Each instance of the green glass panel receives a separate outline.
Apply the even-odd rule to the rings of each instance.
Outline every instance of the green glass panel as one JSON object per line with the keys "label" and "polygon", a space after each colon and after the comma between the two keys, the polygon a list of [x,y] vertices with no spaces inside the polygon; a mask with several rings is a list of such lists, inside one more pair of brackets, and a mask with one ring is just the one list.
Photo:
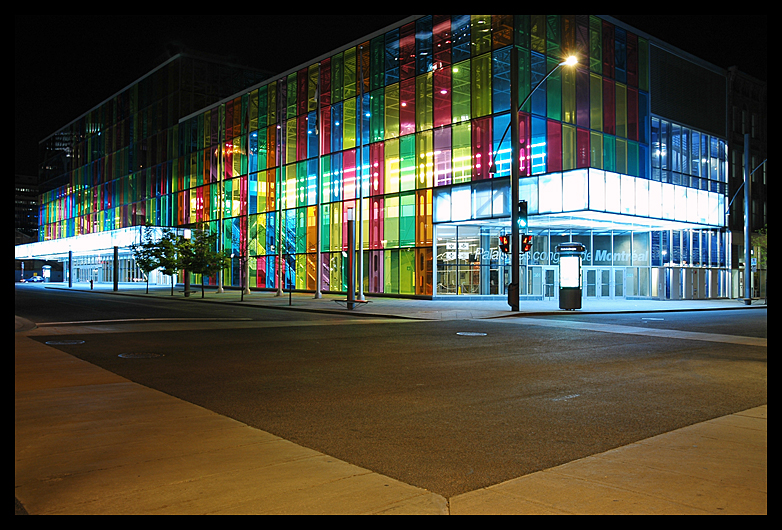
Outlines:
{"label": "green glass panel", "polygon": [[400,138],[399,147],[400,145],[400,160],[399,164],[400,174],[400,191],[414,190],[416,185],[415,181],[417,160],[416,161],[415,135],[407,135]]}
{"label": "green glass panel", "polygon": [[590,51],[590,60],[589,65],[591,71],[601,73],[602,71],[602,24],[600,19],[595,17],[590,17],[589,39]]}
{"label": "green glass panel", "polygon": [[556,68],[559,63],[559,59],[553,59],[549,57],[547,63],[547,73],[556,69],[546,82],[547,106],[547,114],[548,118],[560,121],[562,120],[562,88],[561,69]]}
{"label": "green glass panel", "polygon": [[383,89],[379,89],[372,92],[370,96],[370,142],[377,142],[385,139],[384,124],[385,119],[384,115],[385,105],[385,92]]}
{"label": "green glass panel", "polygon": [[590,147],[591,151],[590,156],[590,167],[601,169],[603,169],[603,135],[593,131],[590,136]]}
{"label": "green glass panel", "polygon": [[386,196],[384,203],[384,222],[383,226],[384,232],[384,245],[386,248],[399,247],[399,219],[400,213],[399,200],[399,196]]}
{"label": "green glass panel", "polygon": [[473,56],[483,54],[491,51],[492,42],[491,21],[491,15],[470,15],[471,19],[471,52]]}
{"label": "green glass panel", "polygon": [[419,75],[416,79],[416,131],[421,131],[433,128],[433,106],[432,81],[433,75],[431,71],[425,74]]}
{"label": "green glass panel", "polygon": [[458,123],[470,119],[471,115],[471,105],[470,88],[471,84],[470,75],[470,61],[464,61],[457,64],[452,67],[452,117],[453,123]]}
{"label": "green glass panel", "polygon": [[485,116],[491,114],[492,110],[491,103],[492,72],[491,63],[491,54],[487,53],[473,58],[471,66],[471,91],[472,97],[471,116],[475,118]]}
{"label": "green glass panel", "polygon": [[415,294],[415,253],[414,249],[402,249],[399,253],[399,294]]}
{"label": "green glass panel", "polygon": [[615,91],[616,111],[615,120],[616,118],[616,137],[627,138],[627,129],[628,125],[627,120],[627,90],[625,85],[617,83]]}
{"label": "green glass panel", "polygon": [[399,246],[415,246],[415,193],[401,195],[400,202],[399,237]]}
{"label": "green glass panel", "polygon": [[357,97],[356,96],[358,92],[357,79],[357,56],[355,47],[352,47],[344,51],[344,59],[343,96],[345,99]]}
{"label": "green glass panel", "polygon": [[399,84],[395,83],[385,88],[385,102],[384,125],[386,139],[395,138],[399,136],[400,125],[399,116]]}

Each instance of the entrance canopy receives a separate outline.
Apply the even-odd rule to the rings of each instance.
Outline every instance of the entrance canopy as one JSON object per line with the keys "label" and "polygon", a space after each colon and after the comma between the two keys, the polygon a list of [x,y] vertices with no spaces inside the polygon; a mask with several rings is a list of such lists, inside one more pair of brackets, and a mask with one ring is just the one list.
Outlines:
{"label": "entrance canopy", "polygon": [[[635,231],[716,228],[725,226],[725,196],[718,192],[656,181],[591,168],[520,178],[519,199],[527,201],[530,227],[550,229],[620,230]],[[479,181],[435,190],[434,211],[434,223],[452,222],[489,224],[510,218],[510,179],[497,179],[490,181]]]}
{"label": "entrance canopy", "polygon": [[[76,236],[67,238],[15,246],[15,259],[21,260],[28,259],[66,260],[70,251],[73,255],[92,254],[110,250],[115,247],[128,248],[136,244],[141,244],[146,226],[137,226],[120,229]],[[152,237],[156,240],[161,238],[164,229],[159,227],[152,227]]]}

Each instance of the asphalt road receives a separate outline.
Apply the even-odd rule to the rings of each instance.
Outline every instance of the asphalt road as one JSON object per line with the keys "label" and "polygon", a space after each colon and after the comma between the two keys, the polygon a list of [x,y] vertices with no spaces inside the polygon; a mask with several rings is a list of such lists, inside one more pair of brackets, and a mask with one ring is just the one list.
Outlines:
{"label": "asphalt road", "polygon": [[[727,336],[766,337],[766,310],[648,315],[595,315],[436,322],[373,319],[109,296],[92,293],[58,293],[35,289],[17,289],[16,314],[37,322],[116,320],[102,325],[76,325],[70,335],[35,336],[40,341],[79,339],[84,343],[54,346],[127,378],[343,460],[449,497],[563,463],[691,424],[767,403],[767,348],[737,343]],[[162,319],[150,333],[150,320],[118,323],[118,319]],[[673,332],[694,332],[683,338]],[[706,340],[716,332],[721,340]]]}

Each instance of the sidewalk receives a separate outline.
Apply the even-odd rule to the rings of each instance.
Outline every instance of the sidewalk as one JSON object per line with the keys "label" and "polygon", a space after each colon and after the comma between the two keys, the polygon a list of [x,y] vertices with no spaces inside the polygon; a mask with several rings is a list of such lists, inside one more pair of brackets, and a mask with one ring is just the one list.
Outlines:
{"label": "sidewalk", "polygon": [[[285,292],[279,297],[275,292],[255,291],[243,296],[238,289],[227,289],[220,293],[216,292],[216,288],[207,286],[203,299],[200,285],[191,286],[191,295],[185,298],[182,285],[176,286],[172,297],[170,286],[150,286],[148,295],[144,283],[125,283],[119,285],[118,291],[114,293],[112,283],[94,284],[93,291],[125,295],[150,296],[203,303],[230,303],[259,306],[289,310],[326,312],[381,317],[404,318],[438,320],[512,317],[521,314],[571,314],[684,311],[765,308],[765,300],[753,300],[751,305],[746,305],[740,300],[725,299],[705,300],[588,300],[583,302],[582,308],[573,312],[560,310],[558,300],[528,301],[520,300],[519,312],[511,312],[506,299],[501,296],[490,300],[469,300],[453,298],[439,298],[428,300],[367,296],[365,303],[356,303],[351,311],[346,308],[345,295],[324,294],[317,300],[312,293],[293,293]],[[71,290],[90,291],[89,283],[75,283]],[[66,283],[50,283],[43,286],[52,289],[69,289]]]}
{"label": "sidewalk", "polygon": [[[19,318],[15,319],[15,496],[30,514],[554,514],[767,514],[767,405],[692,426],[449,499],[303,447],[157,391],[132,382],[29,338],[35,327]],[[351,313],[405,318],[495,318],[509,315],[507,304],[493,301],[447,302],[373,298]],[[312,294],[275,297],[273,293],[252,293],[240,302],[240,292],[210,293],[201,301],[200,289],[191,296],[193,301],[254,304],[293,309],[346,312],[338,297],[313,298]],[[640,302],[622,301],[622,308],[608,303],[582,311],[654,310],[740,308],[740,302]],[[559,308],[532,301],[521,310],[530,313],[556,312]],[[123,288],[120,294],[145,296],[143,284],[140,289]],[[154,292],[156,296],[170,296],[170,288]]]}

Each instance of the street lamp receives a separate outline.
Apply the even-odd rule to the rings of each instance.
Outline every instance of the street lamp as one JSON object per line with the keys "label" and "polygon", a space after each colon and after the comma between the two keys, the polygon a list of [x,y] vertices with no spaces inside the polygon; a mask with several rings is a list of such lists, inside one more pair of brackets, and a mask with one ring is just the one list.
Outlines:
{"label": "street lamp", "polygon": [[[520,232],[518,224],[519,214],[517,206],[519,202],[519,170],[520,164],[519,141],[519,113],[539,87],[544,84],[549,77],[562,66],[575,66],[578,62],[577,56],[571,56],[557,64],[540,82],[536,84],[511,116],[511,122],[506,129],[499,143],[501,146],[510,127],[511,131],[511,247],[511,282],[508,288],[508,303],[513,311],[518,311],[520,290],[519,279],[520,257]],[[511,51],[511,102],[517,102],[519,97],[517,80],[518,72],[518,49],[514,46]],[[491,174],[496,171],[496,151],[492,158],[490,169]]]}

